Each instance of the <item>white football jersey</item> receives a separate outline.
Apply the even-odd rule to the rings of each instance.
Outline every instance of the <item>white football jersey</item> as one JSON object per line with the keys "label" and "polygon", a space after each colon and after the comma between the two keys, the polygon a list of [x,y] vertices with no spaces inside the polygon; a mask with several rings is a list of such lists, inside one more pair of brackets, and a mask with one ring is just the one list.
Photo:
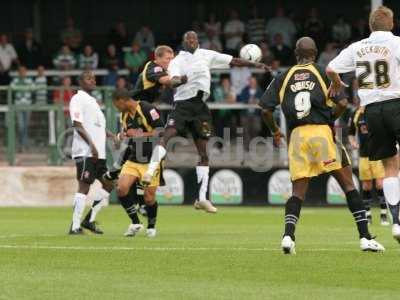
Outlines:
{"label": "white football jersey", "polygon": [[387,31],[376,31],[371,33],[369,37],[360,41],[354,43],[345,49],[334,59],[328,65],[332,70],[338,73],[344,73],[354,71],[358,80],[359,86],[358,94],[360,98],[362,107],[374,103],[392,99],[400,98],[400,38]]}

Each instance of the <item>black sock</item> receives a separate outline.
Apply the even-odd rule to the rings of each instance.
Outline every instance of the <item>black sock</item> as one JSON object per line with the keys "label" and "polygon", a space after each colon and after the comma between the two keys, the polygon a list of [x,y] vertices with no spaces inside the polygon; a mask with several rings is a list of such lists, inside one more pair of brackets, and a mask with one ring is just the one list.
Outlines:
{"label": "black sock", "polygon": [[[387,215],[386,214],[387,207],[386,202],[383,191],[382,189],[377,189],[377,194],[378,198],[381,211],[381,215],[383,214]],[[385,212],[382,211],[386,210],[385,211]]]}
{"label": "black sock", "polygon": [[399,216],[399,209],[400,211],[399,206],[400,204],[394,205],[390,205],[388,202],[388,207],[392,215],[393,223],[393,224],[397,224],[400,225]]}
{"label": "black sock", "polygon": [[372,198],[371,191],[363,191],[362,194],[363,202],[366,212],[367,216],[371,215],[370,214],[370,205],[371,207]]}
{"label": "black sock", "polygon": [[287,201],[285,207],[285,231],[284,236],[290,236],[294,242],[295,238],[294,234],[295,232],[295,227],[299,218],[302,204],[302,200],[298,197],[292,196]]}
{"label": "black sock", "polygon": [[350,210],[353,216],[357,226],[360,238],[364,238],[371,239],[371,236],[368,229],[368,221],[366,217],[366,211],[364,206],[360,198],[359,194],[357,190],[353,190],[351,191],[346,193],[346,198],[349,210]]}
{"label": "black sock", "polygon": [[148,220],[148,224],[147,228],[155,228],[157,216],[158,208],[158,203],[156,202],[151,206],[147,205],[145,206],[147,214]]}
{"label": "black sock", "polygon": [[140,221],[138,217],[137,212],[136,205],[133,197],[134,195],[133,193],[129,193],[129,194],[123,197],[118,197],[119,200],[121,204],[125,210],[127,214],[132,221],[132,224],[140,224]]}

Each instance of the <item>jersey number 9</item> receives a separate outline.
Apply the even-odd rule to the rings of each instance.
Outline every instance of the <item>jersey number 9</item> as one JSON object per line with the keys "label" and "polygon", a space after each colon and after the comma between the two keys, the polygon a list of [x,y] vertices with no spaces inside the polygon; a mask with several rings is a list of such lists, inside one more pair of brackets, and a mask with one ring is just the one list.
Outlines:
{"label": "jersey number 9", "polygon": [[309,115],[311,108],[311,103],[310,96],[311,98],[310,92],[306,91],[302,91],[298,93],[297,94],[294,99],[295,108],[297,115],[297,119],[301,119]]}

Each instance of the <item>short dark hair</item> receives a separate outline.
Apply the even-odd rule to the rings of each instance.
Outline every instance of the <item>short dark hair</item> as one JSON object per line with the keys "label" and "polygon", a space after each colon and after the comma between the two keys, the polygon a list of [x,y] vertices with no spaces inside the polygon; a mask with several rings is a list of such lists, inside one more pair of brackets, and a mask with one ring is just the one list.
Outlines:
{"label": "short dark hair", "polygon": [[79,75],[78,79],[80,83],[86,76],[90,75],[94,75],[93,71],[89,70],[85,70]]}
{"label": "short dark hair", "polygon": [[131,95],[129,91],[125,88],[118,88],[113,92],[112,99],[114,101],[120,100],[121,99],[126,101],[131,99]]}

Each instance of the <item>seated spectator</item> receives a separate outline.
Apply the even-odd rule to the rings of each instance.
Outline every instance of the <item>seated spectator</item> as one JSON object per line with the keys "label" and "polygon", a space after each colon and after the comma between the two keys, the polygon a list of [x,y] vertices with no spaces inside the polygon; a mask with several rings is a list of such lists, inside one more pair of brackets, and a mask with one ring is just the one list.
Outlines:
{"label": "seated spectator", "polygon": [[23,42],[17,49],[19,56],[20,62],[24,65],[29,69],[36,69],[39,65],[43,63],[42,50],[40,45],[33,37],[33,32],[31,28],[26,29]]}
{"label": "seated spectator", "polygon": [[[13,79],[10,85],[13,91],[13,97],[15,105],[32,105],[33,92],[35,87],[32,79],[27,76],[27,71],[26,67],[21,65],[18,69],[18,76]],[[31,112],[29,111],[17,111],[16,115],[17,119],[18,137],[20,151],[25,151],[29,143],[29,128],[30,124]]]}
{"label": "seated spectator", "polygon": [[8,85],[10,82],[9,72],[13,64],[14,63],[19,64],[18,56],[13,45],[8,41],[8,36],[5,34],[0,34],[0,85]]}
{"label": "seated spectator", "polygon": [[288,66],[292,64],[293,62],[293,55],[292,51],[288,46],[284,44],[283,35],[279,33],[274,36],[274,46],[270,49],[273,54],[275,59],[279,60],[282,66]]}
{"label": "seated spectator", "polygon": [[266,32],[269,38],[270,45],[275,45],[275,37],[277,34],[281,34],[284,43],[287,47],[292,48],[293,46],[294,40],[297,33],[297,29],[293,21],[286,16],[283,7],[278,7],[276,11],[275,17],[271,18],[268,22],[266,28]]}
{"label": "seated spectator", "polygon": [[224,28],[225,44],[225,49],[227,53],[237,56],[239,47],[243,44],[243,38],[245,31],[245,26],[243,22],[239,18],[238,12],[234,10],[231,10],[230,17],[229,21],[225,24]]}
{"label": "seated spectator", "polygon": [[202,48],[216,51],[221,52],[223,51],[221,42],[218,36],[215,35],[214,31],[211,30],[206,32],[207,36],[203,43],[201,45]]}
{"label": "seated spectator", "polygon": [[124,76],[120,76],[117,81],[116,84],[116,88],[119,89],[125,88],[129,90],[131,87],[131,86],[128,82]]}
{"label": "seated spectator", "polygon": [[[259,111],[253,108],[244,111],[241,115],[241,125],[244,129],[244,145],[246,150],[249,150],[249,146],[251,139],[257,136],[261,129],[260,125],[261,123]],[[249,80],[248,84],[242,91],[238,97],[238,102],[249,104],[258,104],[263,94],[263,92],[259,86],[256,77],[251,76]]]}
{"label": "seated spectator", "polygon": [[347,23],[342,15],[338,15],[335,24],[333,24],[332,31],[332,36],[333,40],[341,45],[343,45],[350,40],[351,36],[351,28],[350,24]]}
{"label": "seated spectator", "polygon": [[66,28],[63,29],[61,33],[61,40],[63,44],[68,46],[71,51],[78,52],[80,49],[81,44],[82,40],[82,35],[80,29],[79,29],[75,27],[75,23],[73,18],[69,17],[66,21]]}
{"label": "seated spectator", "polygon": [[141,49],[139,44],[137,42],[133,42],[132,44],[131,51],[125,53],[124,60],[125,66],[130,72],[130,80],[133,85],[136,81],[140,72],[140,68],[143,66],[147,59],[147,56],[144,50]]}
{"label": "seated spectator", "polygon": [[234,90],[237,95],[241,93],[244,88],[247,84],[249,79],[252,75],[250,69],[247,67],[234,67],[230,69],[230,76],[232,84],[232,86]]}
{"label": "seated spectator", "polygon": [[74,94],[74,92],[72,88],[72,82],[71,77],[67,76],[66,76],[62,78],[62,82],[60,87],[58,90],[54,90],[53,95],[53,100],[55,104],[60,104],[64,106],[64,116],[68,123],[67,122],[67,127],[71,127],[72,125],[70,121],[69,112],[69,107],[70,101],[72,97]]}
{"label": "seated spectator", "polygon": [[320,55],[317,62],[322,66],[325,68],[331,60],[337,56],[338,54],[338,52],[335,46],[337,46],[333,43],[327,43],[324,50]]}
{"label": "seated spectator", "polygon": [[56,69],[61,70],[70,70],[75,68],[76,64],[76,59],[74,55],[71,51],[69,47],[67,45],[63,45],[59,53],[57,54],[53,60],[53,63]]}
{"label": "seated spectator", "polygon": [[117,82],[119,76],[118,73],[118,67],[114,62],[114,64],[109,66],[107,75],[103,77],[103,82],[101,83],[105,86],[115,86]]}
{"label": "seated spectator", "polygon": [[128,33],[125,24],[125,23],[121,22],[121,21],[116,23],[110,31],[109,36],[109,43],[114,44],[117,50],[117,53],[121,53],[123,48],[129,46],[129,42],[130,44]]}
{"label": "seated spectator", "polygon": [[47,103],[48,98],[47,83],[47,78],[45,75],[45,70],[44,66],[40,65],[37,69],[38,74],[34,80],[34,84],[36,89],[35,96],[35,104],[42,105],[48,104]]}
{"label": "seated spectator", "polygon": [[350,38],[354,41],[357,41],[368,37],[370,32],[367,22],[364,18],[359,18],[355,23],[352,28],[352,38]]}
{"label": "seated spectator", "polygon": [[99,58],[97,53],[93,51],[93,49],[91,45],[86,45],[84,48],[83,52],[79,56],[79,68],[84,70],[89,69],[93,70],[97,69],[99,61]]}
{"label": "seated spectator", "polygon": [[303,30],[309,37],[313,38],[317,45],[317,47],[321,47],[321,45],[324,45],[326,37],[326,32],[324,32],[324,24],[321,19],[319,15],[319,11],[314,7],[310,9],[310,10],[303,26]]}
{"label": "seated spectator", "polygon": [[261,62],[266,64],[269,65],[271,64],[274,59],[274,56],[270,49],[269,44],[265,42],[261,42],[260,44],[260,48],[262,52],[262,55]]}
{"label": "seated spectator", "polygon": [[203,24],[200,22],[196,20],[192,22],[192,30],[196,32],[198,37],[199,44],[201,45],[206,39],[206,33],[203,27]]}
{"label": "seated spectator", "polygon": [[151,27],[145,26],[143,26],[140,31],[137,32],[135,36],[134,41],[141,45],[142,47],[143,48],[148,52],[152,51],[155,47],[155,41],[153,33],[150,28]]}
{"label": "seated spectator", "polygon": [[208,19],[204,24],[204,31],[207,32],[211,31],[216,38],[220,39],[221,31],[221,24],[220,22],[216,20],[216,16],[215,13],[211,13],[208,18]]}
{"label": "seated spectator", "polygon": [[104,67],[108,69],[113,68],[116,64],[117,68],[123,67],[122,66],[122,61],[121,57],[117,51],[117,49],[115,45],[113,44],[109,44],[111,45],[108,45],[104,59],[102,60],[103,62]]}
{"label": "seated spectator", "polygon": [[258,44],[264,40],[265,40],[266,36],[266,22],[264,18],[258,16],[258,8],[254,5],[251,10],[251,18],[247,21],[246,30],[249,42],[252,43]]}
{"label": "seated spectator", "polygon": [[[231,104],[236,102],[236,94],[234,89],[229,78],[230,77],[221,77],[220,83],[214,87],[212,95],[213,93],[214,102],[218,103],[222,103]],[[224,137],[224,128],[226,127],[230,129],[232,133],[236,127],[233,124],[233,119],[234,113],[232,110],[222,109],[218,109],[214,114],[214,120],[216,135],[220,137]],[[221,148],[225,145],[218,145],[219,148]]]}

